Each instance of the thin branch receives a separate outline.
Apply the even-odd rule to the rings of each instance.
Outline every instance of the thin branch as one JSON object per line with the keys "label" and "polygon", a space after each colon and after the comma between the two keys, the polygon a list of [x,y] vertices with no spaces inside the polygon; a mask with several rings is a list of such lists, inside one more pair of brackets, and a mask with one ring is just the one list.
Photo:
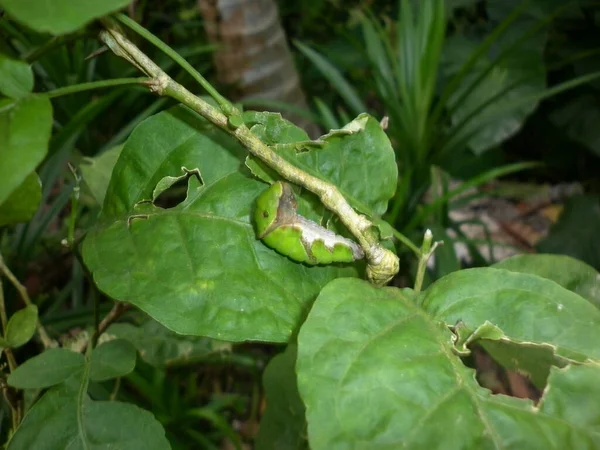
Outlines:
{"label": "thin branch", "polygon": [[[107,330],[109,326],[119,318],[130,308],[130,304],[122,302],[116,301],[113,307],[109,312],[103,319],[99,324],[91,339],[92,346],[95,346],[100,336]],[[81,351],[83,353],[85,353],[91,340],[87,339],[89,340],[83,344]]]}
{"label": "thin branch", "polygon": [[325,206],[336,214],[364,249],[368,264],[367,275],[371,282],[377,285],[385,285],[399,270],[399,261],[397,255],[381,246],[378,240],[369,230],[373,225],[366,217],[357,213],[353,209],[335,186],[318,178],[306,173],[284,159],[265,144],[244,125],[240,117],[236,117],[237,109],[229,116],[193,94],[170,77],[135,45],[125,37],[119,29],[107,22],[107,30],[101,33],[100,38],[116,55],[122,57],[153,79],[148,85],[149,89],[159,95],[171,97],[179,101],[234,137],[255,156],[277,172],[285,179],[301,186],[317,195]]}
{"label": "thin branch", "polygon": [[119,79],[103,80],[85,83],[76,84],[71,86],[62,87],[45,93],[48,98],[54,98],[62,96],[91,90],[130,85],[145,85],[151,81],[147,78],[142,77],[140,78],[123,78]]}

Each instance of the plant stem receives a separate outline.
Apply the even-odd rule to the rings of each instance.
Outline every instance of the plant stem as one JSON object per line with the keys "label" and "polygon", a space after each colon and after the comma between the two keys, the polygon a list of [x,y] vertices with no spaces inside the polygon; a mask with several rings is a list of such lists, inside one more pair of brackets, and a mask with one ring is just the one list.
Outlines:
{"label": "plant stem", "polygon": [[92,90],[118,86],[131,85],[144,85],[152,81],[144,77],[138,78],[125,78],[119,79],[103,80],[73,85],[60,88],[47,92],[44,94],[50,98],[54,98],[66,95]]}
{"label": "plant stem", "polygon": [[421,255],[419,259],[418,267],[414,287],[414,291],[418,294],[421,290],[426,269],[428,260],[433,254],[435,250],[439,245],[443,244],[443,241],[438,241],[432,244],[433,239],[433,235],[431,230],[427,229],[424,236],[423,243],[421,249]]}
{"label": "plant stem", "polygon": [[366,217],[356,213],[339,191],[336,186],[304,172],[287,161],[265,144],[242,123],[236,124],[229,120],[233,116],[228,116],[198,97],[176,82],[142,52],[116,28],[108,23],[106,31],[102,32],[100,37],[116,55],[126,59],[154,80],[148,84],[149,89],[159,95],[172,97],[196,112],[218,127],[233,136],[254,155],[286,179],[305,188],[317,195],[325,206],[336,214],[348,229],[356,238],[365,252],[368,264],[367,275],[371,282],[377,285],[385,285],[399,271],[399,261],[397,255],[381,246],[376,238],[368,231],[373,225]]}
{"label": "plant stem", "polygon": [[90,340],[83,345],[81,352],[85,353],[91,341],[91,347],[94,347],[102,333],[104,333],[109,326],[120,317],[125,312],[129,309],[130,305],[127,303],[116,301],[113,307],[96,328],[96,329]]}
{"label": "plant stem", "polygon": [[71,171],[75,180],[75,185],[72,192],[71,201],[71,208],[68,225],[67,242],[69,248],[73,248],[75,232],[75,228],[77,216],[77,212],[79,204],[81,176],[78,173],[74,166],[68,163],[69,168]]}
{"label": "plant stem", "polygon": [[116,19],[147,40],[161,50],[194,78],[218,104],[223,112],[227,114],[233,111],[233,105],[216,90],[212,85],[179,54],[173,49],[149,31],[124,14],[120,13],[115,15]]}
{"label": "plant stem", "polygon": [[[14,275],[6,265],[1,254],[0,255],[0,273],[3,273],[15,288],[17,290],[23,301],[28,306],[34,305],[30,299],[26,289]],[[49,336],[39,320],[38,318],[37,328],[40,338],[45,348],[55,347],[55,343]],[[5,309],[3,300],[1,308]],[[6,313],[4,310],[4,314],[6,317]]]}

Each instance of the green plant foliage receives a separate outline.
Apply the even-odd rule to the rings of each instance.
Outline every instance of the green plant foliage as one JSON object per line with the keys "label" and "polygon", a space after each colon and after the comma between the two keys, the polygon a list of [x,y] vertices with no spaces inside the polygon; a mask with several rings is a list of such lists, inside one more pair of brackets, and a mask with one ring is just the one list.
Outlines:
{"label": "green plant foliage", "polygon": [[14,224],[29,221],[36,211],[39,205],[42,195],[40,179],[36,173],[32,171],[22,182],[9,196],[0,206],[0,226]]}
{"label": "green plant foliage", "polygon": [[129,341],[122,339],[110,340],[100,345],[93,350],[91,358],[90,374],[89,375],[90,379],[94,381],[102,381],[123,376],[133,371],[135,367],[137,354],[135,347]]}
{"label": "green plant foliage", "polygon": [[258,434],[255,441],[255,450],[293,450],[308,449],[308,443],[306,437],[305,407],[298,393],[295,369],[297,350],[296,345],[289,345],[284,353],[276,356],[271,360],[265,369],[263,377],[267,406],[265,413],[262,417]]}
{"label": "green plant foliage", "polygon": [[79,374],[51,389],[31,408],[9,443],[8,450],[63,450],[67,448],[90,449],[131,449],[166,450],[171,448],[165,437],[163,428],[150,413],[134,405],[119,402],[97,401],[91,400],[84,390],[87,383],[87,376]]}
{"label": "green plant foliage", "polygon": [[[450,325],[461,324],[464,329],[473,332],[488,322],[501,331],[505,340],[554,345],[556,355],[582,362],[587,358],[600,359],[600,350],[595,340],[600,330],[600,311],[585,299],[553,282],[535,275],[507,271],[502,269],[480,268],[455,272],[439,280],[426,291],[420,299],[423,308],[434,318]],[[518,311],[518,317],[509,312]]]}
{"label": "green plant foliage", "polygon": [[85,364],[85,357],[79,353],[63,348],[50,349],[26,361],[10,374],[7,380],[9,385],[21,389],[46,388],[63,382],[73,375],[76,375],[83,371]]}
{"label": "green plant foliage", "polygon": [[[471,136],[466,143],[472,150],[479,154],[499,144],[516,133],[538,104],[538,96],[545,88],[545,70],[543,55],[546,39],[544,34],[527,39],[499,60],[474,89],[473,83],[501,52],[510,46],[528,30],[529,22],[516,22],[501,38],[497,40],[489,51],[490,56],[478,59],[476,66],[471,69],[468,76],[463,78],[460,85],[450,98],[449,105],[452,110],[452,120],[455,126],[471,116],[468,124],[460,132]],[[447,40],[444,50],[442,66],[443,74],[448,78],[456,75],[481,44],[474,39],[460,34]],[[528,96],[532,100],[527,103],[522,103]],[[460,105],[455,103],[461,98]]]}
{"label": "green plant foliage", "polygon": [[18,60],[13,59],[4,54],[0,53],[0,93],[11,98],[20,98],[29,94],[33,88],[33,73],[30,66],[26,63]]}
{"label": "green plant foliage", "polygon": [[[538,407],[528,400],[493,395],[476,383],[473,371],[465,367],[455,353],[454,343],[457,338],[446,325],[454,325],[459,314],[470,330],[479,327],[489,319],[510,339],[528,338],[531,343],[550,343],[560,352],[580,355],[593,361],[600,360],[597,343],[600,336],[600,312],[582,298],[550,281],[536,276],[495,269],[474,269],[450,274],[433,285],[416,300],[425,306],[425,312],[396,288],[377,289],[360,280],[334,280],[322,290],[299,334],[297,371],[299,391],[306,405],[310,447],[314,449],[363,448],[375,449],[400,447],[411,448],[544,448],[548,446],[596,448],[598,435],[595,428],[600,412],[599,404],[588,399],[583,402],[573,392],[582,392],[585,383],[590,397],[600,394],[600,386],[594,381],[600,374],[598,365],[570,366],[564,369],[552,368],[548,388]],[[579,309],[585,325],[563,327],[562,313],[574,316]],[[483,302],[490,313],[483,319],[477,312]],[[555,308],[559,304],[565,305],[563,310]]]}
{"label": "green plant foliage", "polygon": [[[258,112],[251,111],[244,114],[245,122],[256,135],[284,158],[304,171],[336,185],[351,204],[362,212],[373,216],[382,214],[386,211],[389,199],[394,195],[398,177],[398,170],[395,162],[393,149],[389,139],[377,120],[365,113],[360,114],[352,121],[340,129],[332,131],[314,141],[310,141],[307,134],[284,119],[278,113]],[[245,162],[254,175],[270,183],[280,178],[254,157],[250,155]]]}
{"label": "green plant foliage", "polygon": [[574,258],[562,255],[543,254],[527,255],[518,255],[504,260],[493,265],[494,268],[509,270],[515,272],[530,273],[553,281],[565,288],[585,298],[600,309],[600,274],[592,267]]}
{"label": "green plant foliage", "polygon": [[223,350],[226,344],[202,337],[181,335],[170,330],[153,320],[148,320],[141,327],[126,323],[119,323],[111,325],[105,333],[105,336],[124,339],[132,343],[138,351],[143,360],[155,367],[167,367],[191,364],[200,361],[210,355]]}
{"label": "green plant foliage", "polygon": [[84,180],[97,202],[101,205],[103,204],[105,195],[107,190],[112,172],[121,152],[123,145],[119,145],[112,148],[93,158],[84,158],[81,165],[79,166]]}
{"label": "green plant foliage", "polygon": [[75,2],[68,0],[49,0],[40,2],[36,0],[0,0],[0,4],[10,16],[27,26],[37,31],[55,34],[62,34],[72,32],[83,26],[90,21],[127,6],[132,0],[105,0],[100,2],[93,0],[79,0]]}
{"label": "green plant foliage", "polygon": [[52,124],[52,108],[50,102],[47,98],[38,96],[31,96],[16,100],[0,100],[0,147],[2,151],[0,155],[0,205],[2,205],[33,171],[46,155]]}
{"label": "green plant foliage", "polygon": [[600,157],[600,135],[597,124],[600,119],[600,110],[597,97],[590,93],[577,95],[567,100],[550,113],[550,120],[564,131],[570,139],[583,145],[595,155]]}
{"label": "green plant foliage", "polygon": [[[265,185],[253,179],[243,166],[244,151],[230,137],[202,121],[193,113],[177,107],[174,111],[159,114],[147,120],[136,129],[126,144],[114,170],[100,219],[100,226],[88,234],[83,247],[84,259],[100,288],[114,298],[131,302],[169,328],[180,333],[206,336],[230,341],[251,340],[286,341],[297,326],[304,310],[328,281],[341,276],[357,276],[356,267],[309,267],[287,260],[257,240],[249,218],[256,196],[265,189]],[[148,203],[156,186],[164,177],[181,175],[183,166],[188,170],[199,169],[203,185],[197,177],[189,177],[186,200],[167,210]],[[356,196],[368,190],[366,181],[390,170],[387,160],[382,159],[368,167],[371,174],[362,173],[349,191]],[[357,147],[345,162],[348,167],[361,164],[364,158]],[[367,123],[363,131],[349,130],[346,135],[351,137],[355,132],[370,133],[366,116],[359,123]],[[376,189],[369,199],[377,198],[380,203],[386,195]],[[324,158],[321,165],[327,167],[332,163]],[[343,146],[345,141],[341,136],[336,145]],[[386,183],[394,185],[396,179],[390,178]],[[368,209],[377,205],[367,204]]]}
{"label": "green plant foliage", "polygon": [[4,337],[11,348],[17,348],[27,343],[33,336],[35,332],[38,320],[38,308],[34,305],[29,305],[13,314],[9,319]]}
{"label": "green plant foliage", "polygon": [[600,270],[600,236],[598,232],[600,228],[600,199],[594,195],[572,197],[567,200],[557,223],[552,227],[548,236],[537,244],[537,250],[541,253],[548,253],[565,254],[589,264],[597,270]]}

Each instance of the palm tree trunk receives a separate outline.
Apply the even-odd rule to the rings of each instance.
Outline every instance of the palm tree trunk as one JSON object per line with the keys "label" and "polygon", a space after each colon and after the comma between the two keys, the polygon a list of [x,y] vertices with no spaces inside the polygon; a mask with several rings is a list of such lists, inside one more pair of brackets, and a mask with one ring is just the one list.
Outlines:
{"label": "palm tree trunk", "polygon": [[[219,47],[214,55],[218,78],[221,83],[230,88],[229,96],[235,100],[277,100],[301,108],[307,109],[306,101],[286,38],[280,23],[278,11],[275,0],[198,0],[209,40]],[[306,130],[313,138],[318,134],[318,128],[307,119],[290,113],[283,113],[284,116]]]}

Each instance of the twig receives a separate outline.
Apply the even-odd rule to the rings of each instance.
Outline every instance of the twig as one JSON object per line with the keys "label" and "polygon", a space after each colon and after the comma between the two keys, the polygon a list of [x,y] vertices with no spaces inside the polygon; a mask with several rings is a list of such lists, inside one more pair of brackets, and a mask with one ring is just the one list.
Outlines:
{"label": "twig", "polygon": [[[18,280],[6,265],[1,254],[0,255],[0,272],[4,274],[17,290],[23,301],[28,306],[33,305],[25,287]],[[56,347],[56,343],[50,338],[38,317],[37,326],[37,330],[41,340],[45,348]],[[6,312],[4,311],[3,321],[6,319]],[[2,308],[4,307],[4,303],[2,300]],[[4,323],[3,323],[4,329],[6,329]]]}
{"label": "twig", "polygon": [[385,285],[399,271],[399,261],[397,255],[381,246],[376,236],[368,231],[374,224],[364,216],[357,214],[334,185],[306,173],[284,159],[265,144],[244,125],[239,112],[234,107],[226,114],[193,94],[170,77],[135,45],[127,39],[116,25],[109,21],[104,21],[107,30],[101,33],[100,38],[116,55],[124,58],[152,79],[148,86],[151,91],[159,95],[174,98],[196,112],[215,125],[233,136],[251,153],[277,172],[285,179],[303,187],[317,195],[325,206],[336,214],[357,240],[364,250],[367,260],[367,275],[371,282],[377,285]]}
{"label": "twig", "polygon": [[[92,347],[95,346],[99,338],[106,330],[110,325],[120,317],[130,308],[130,304],[122,302],[116,301],[113,307],[109,312],[103,319],[99,324],[91,339]],[[89,339],[82,347],[81,352],[85,353],[90,342]]]}
{"label": "twig", "polygon": [[415,279],[414,291],[418,294],[421,290],[423,281],[428,260],[433,254],[438,246],[443,244],[443,241],[437,241],[432,244],[433,236],[431,230],[427,229],[424,236],[423,243],[421,249],[421,255],[419,259],[418,267],[417,272]]}

